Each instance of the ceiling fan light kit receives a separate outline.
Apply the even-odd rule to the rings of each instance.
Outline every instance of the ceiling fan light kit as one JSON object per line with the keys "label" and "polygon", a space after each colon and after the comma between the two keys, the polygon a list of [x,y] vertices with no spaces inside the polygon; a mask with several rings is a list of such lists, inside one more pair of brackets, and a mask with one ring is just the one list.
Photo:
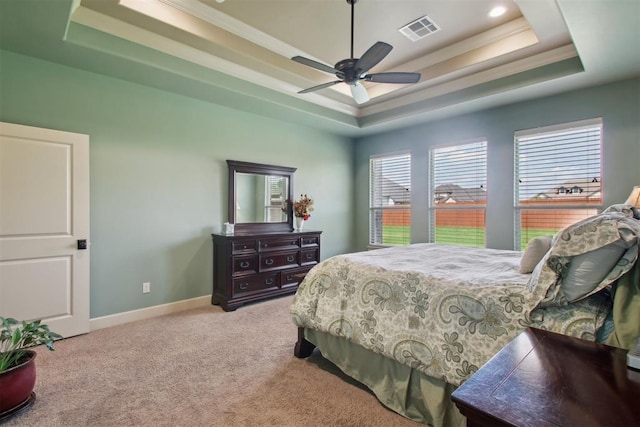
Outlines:
{"label": "ceiling fan light kit", "polygon": [[417,83],[421,77],[421,73],[397,72],[392,72],[368,74],[368,71],[385,58],[393,48],[390,44],[379,41],[372,46],[359,58],[354,58],[353,50],[354,42],[354,5],[359,0],[346,0],[351,6],[351,57],[337,62],[334,67],[300,56],[294,56],[292,60],[324,72],[335,74],[340,79],[299,91],[299,95],[326,88],[339,83],[345,83],[349,85],[354,99],[358,105],[369,101],[369,97],[365,87],[359,82],[363,80],[378,83],[407,84]]}

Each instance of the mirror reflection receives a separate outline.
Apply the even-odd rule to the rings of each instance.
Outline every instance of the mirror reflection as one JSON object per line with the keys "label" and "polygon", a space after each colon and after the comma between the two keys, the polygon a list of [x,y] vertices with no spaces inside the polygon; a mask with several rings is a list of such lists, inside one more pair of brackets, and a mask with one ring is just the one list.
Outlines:
{"label": "mirror reflection", "polygon": [[236,184],[235,207],[235,219],[236,223],[272,223],[287,222],[286,202],[289,191],[289,178],[285,176],[273,175],[267,175],[248,173],[236,172],[235,178]]}
{"label": "mirror reflection", "polygon": [[287,202],[293,198],[292,191],[294,184],[294,175],[296,168],[231,160],[227,160],[229,177],[228,198],[228,222],[234,224],[235,233],[282,232],[289,232],[293,230],[293,223],[290,204]]}

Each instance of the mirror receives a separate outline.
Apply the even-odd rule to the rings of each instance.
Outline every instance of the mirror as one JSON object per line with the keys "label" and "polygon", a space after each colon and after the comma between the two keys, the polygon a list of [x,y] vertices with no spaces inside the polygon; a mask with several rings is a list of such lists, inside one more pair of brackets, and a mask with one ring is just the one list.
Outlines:
{"label": "mirror", "polygon": [[296,168],[227,160],[229,171],[229,222],[235,224],[235,233],[248,232],[293,231],[291,207],[287,201],[292,199],[293,175]]}
{"label": "mirror", "polygon": [[235,178],[236,182],[235,211],[235,222],[240,223],[267,222],[287,222],[287,217],[286,206],[287,194],[289,186],[288,181],[288,177],[275,175],[266,175],[237,172]]}

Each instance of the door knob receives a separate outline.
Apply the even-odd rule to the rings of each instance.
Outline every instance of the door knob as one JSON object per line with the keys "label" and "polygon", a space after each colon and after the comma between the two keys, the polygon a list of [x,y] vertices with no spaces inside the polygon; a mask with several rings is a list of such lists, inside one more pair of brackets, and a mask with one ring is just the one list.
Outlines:
{"label": "door knob", "polygon": [[88,244],[86,239],[81,239],[77,240],[77,249],[80,250],[85,250],[88,248]]}

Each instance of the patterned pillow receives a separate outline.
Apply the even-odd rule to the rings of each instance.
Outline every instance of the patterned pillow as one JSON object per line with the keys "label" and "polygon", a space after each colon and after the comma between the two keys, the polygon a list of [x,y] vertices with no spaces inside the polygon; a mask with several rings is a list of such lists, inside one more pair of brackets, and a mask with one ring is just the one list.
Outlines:
{"label": "patterned pillow", "polygon": [[605,209],[602,213],[620,213],[628,217],[633,218],[640,220],[640,211],[635,206],[626,204],[614,204]]}
{"label": "patterned pillow", "polygon": [[533,271],[528,287],[540,298],[540,306],[564,305],[586,297],[606,287],[631,268],[638,256],[638,243],[640,239],[640,222],[621,213],[604,213],[583,220],[564,229],[554,237],[551,248]]}
{"label": "patterned pillow", "polygon": [[548,330],[566,335],[580,338],[591,341],[595,340],[597,335],[601,334],[601,339],[606,339],[607,333],[611,332],[605,329],[610,326],[603,327],[611,313],[613,303],[610,295],[603,292],[599,292],[565,307],[554,306],[534,309],[531,313],[531,326],[539,329]]}

